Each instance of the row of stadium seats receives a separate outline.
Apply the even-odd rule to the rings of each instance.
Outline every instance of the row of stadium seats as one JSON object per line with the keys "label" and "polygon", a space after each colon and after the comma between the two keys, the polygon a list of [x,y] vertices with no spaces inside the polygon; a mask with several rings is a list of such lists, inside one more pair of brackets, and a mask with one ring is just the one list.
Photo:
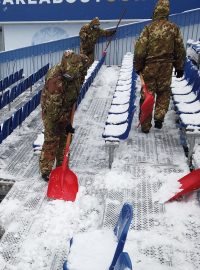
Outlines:
{"label": "row of stadium seats", "polygon": [[137,78],[136,74],[133,70],[133,54],[127,53],[123,59],[117,84],[114,94],[110,109],[109,110],[104,131],[102,135],[105,141],[110,141],[123,140],[127,138],[130,130],[135,109],[135,105],[134,105],[136,97],[135,90],[136,78]]}
{"label": "row of stadium seats", "polygon": [[110,107],[102,136],[105,140],[107,147],[108,145],[109,159],[109,168],[111,168],[114,156],[114,152],[115,148],[119,145],[120,140],[124,140],[127,139],[130,131],[135,110],[136,88],[136,82],[137,76],[133,69],[133,53],[127,53],[123,58],[119,76],[116,88],[113,97],[112,102]]}
{"label": "row of stadium seats", "polygon": [[16,73],[11,74],[3,79],[1,80],[0,81],[0,92],[2,92],[6,89],[13,84],[17,82],[23,78],[23,69],[19,69],[21,70],[14,72]]}
{"label": "row of stadium seats", "polygon": [[180,79],[173,78],[172,89],[172,95],[174,107],[175,111],[177,115],[177,122],[180,132],[180,141],[187,157],[188,163],[191,169],[196,168],[195,164],[199,164],[195,160],[194,153],[197,149],[194,151],[196,144],[198,138],[199,140],[200,132],[200,75],[196,65],[188,58],[185,65],[184,75],[184,79],[180,80]]}
{"label": "row of stadium seats", "polygon": [[36,72],[30,75],[29,77],[22,81],[17,85],[16,85],[2,94],[0,97],[0,110],[11,102],[13,102],[15,98],[32,86],[46,74],[49,68],[49,64],[48,64],[44,66]]}
{"label": "row of stadium seats", "polygon": [[[10,135],[17,127],[21,125],[24,120],[29,116],[31,112],[35,110],[35,109],[40,103],[41,90],[39,90],[31,99],[15,112],[14,111],[13,115],[3,122],[0,127],[0,143]],[[36,82],[44,76],[47,72],[49,68],[49,64],[47,64],[36,72],[30,76],[25,80],[19,84],[17,86],[22,85],[18,88],[14,88],[15,90],[12,88],[8,95],[8,99],[10,102],[24,91],[29,87],[31,87]],[[13,92],[14,90],[15,94],[14,96]]]}
{"label": "row of stadium seats", "polygon": [[185,67],[185,73],[184,80],[178,82],[176,88],[172,89],[173,98],[175,111],[179,117],[179,119],[181,127],[183,127],[187,129],[200,129],[200,75],[198,70],[188,58]]}
{"label": "row of stadium seats", "polygon": [[40,103],[41,90],[39,91],[38,91],[36,95],[35,95],[26,103],[11,116],[11,117],[4,121],[4,122],[0,127],[0,143],[10,135],[17,127],[21,125],[24,120],[29,116],[31,112],[35,110],[35,109]]}
{"label": "row of stadium seats", "polygon": [[[84,251],[80,249],[79,240],[79,235],[75,235],[75,237],[71,239],[70,244],[70,252],[68,258],[68,260],[64,262],[63,266],[63,270],[80,270],[76,265],[84,264],[84,269],[91,269],[91,265],[94,265],[95,265],[95,261],[93,264],[92,263],[93,256],[91,256],[91,246],[94,253],[92,254],[97,254],[103,258],[101,259],[106,262],[110,260],[110,267],[108,264],[106,269],[113,270],[132,270],[132,265],[131,260],[127,252],[123,252],[124,246],[125,245],[127,236],[133,216],[133,210],[132,205],[128,203],[124,203],[119,215],[117,222],[114,229],[114,236],[112,231],[109,231],[110,237],[106,234],[108,236],[103,239],[102,243],[97,242],[96,244],[90,243],[91,236],[91,232],[87,232],[81,233],[81,238],[85,237],[86,243]],[[115,250],[109,250],[109,253],[106,247],[103,255],[102,252],[102,244],[107,247],[116,246]],[[99,234],[101,239],[103,234],[102,230],[98,230],[95,234]],[[79,257],[84,257],[84,262],[77,262]],[[108,258],[109,254],[114,254],[113,258]],[[86,267],[87,263],[91,264]],[[117,245],[115,244],[117,240]]]}

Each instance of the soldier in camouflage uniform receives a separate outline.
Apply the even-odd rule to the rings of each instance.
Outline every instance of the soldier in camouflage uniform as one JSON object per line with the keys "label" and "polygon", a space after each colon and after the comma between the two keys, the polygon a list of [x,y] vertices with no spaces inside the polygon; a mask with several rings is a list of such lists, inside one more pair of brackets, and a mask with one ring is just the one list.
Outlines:
{"label": "soldier in camouflage uniform", "polygon": [[[171,91],[170,87],[172,78],[172,74],[173,66],[175,69],[175,74],[177,78],[181,78],[183,74],[184,65],[186,54],[180,30],[177,25],[169,21],[168,22],[169,10],[169,0],[159,0],[154,10],[153,16],[153,20],[149,25],[145,27],[136,43],[134,53],[134,67],[137,73],[142,73],[144,80],[152,94],[156,97],[154,117],[155,128],[161,129],[166,114],[168,110],[170,99]],[[151,126],[152,114],[141,126],[143,133],[148,133],[152,125]],[[145,99],[141,89],[141,94],[140,107]]]}
{"label": "soldier in camouflage uniform", "polygon": [[88,56],[90,60],[90,64],[91,66],[94,61],[94,57],[95,45],[100,37],[102,36],[106,36],[107,37],[112,35],[115,34],[116,30],[104,30],[100,28],[100,23],[99,18],[95,17],[89,24],[84,25],[81,29],[79,33],[80,39],[80,52]]}
{"label": "soldier in camouflage uniform", "polygon": [[87,69],[89,65],[89,61],[88,57],[82,54],[79,55],[70,50],[64,52],[61,62],[50,69],[47,74],[45,80],[45,84],[43,89],[41,98],[42,116],[44,127],[44,140],[39,163],[42,176],[45,181],[48,181],[49,175],[56,159],[56,167],[61,165],[63,160],[67,134],[68,132],[73,133],[74,131],[70,122],[70,116],[73,105],[77,100],[82,83],[87,72]]}

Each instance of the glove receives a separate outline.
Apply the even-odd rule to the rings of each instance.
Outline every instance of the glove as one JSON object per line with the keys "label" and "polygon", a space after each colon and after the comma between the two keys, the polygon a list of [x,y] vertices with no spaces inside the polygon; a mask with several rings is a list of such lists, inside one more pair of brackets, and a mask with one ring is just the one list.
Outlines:
{"label": "glove", "polygon": [[184,74],[184,71],[182,70],[175,70],[175,74],[176,78],[182,78]]}
{"label": "glove", "polygon": [[75,130],[72,126],[70,122],[69,124],[67,124],[65,131],[66,129],[66,133],[70,133],[74,134]]}

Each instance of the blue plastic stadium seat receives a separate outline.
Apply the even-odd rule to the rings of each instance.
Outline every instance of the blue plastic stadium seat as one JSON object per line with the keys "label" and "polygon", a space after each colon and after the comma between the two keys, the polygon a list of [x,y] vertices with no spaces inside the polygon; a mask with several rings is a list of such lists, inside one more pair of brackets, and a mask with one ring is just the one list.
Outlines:
{"label": "blue plastic stadium seat", "polygon": [[22,122],[22,108],[19,109],[14,113],[13,118],[13,127],[12,125],[13,129],[13,130],[19,126]]}
{"label": "blue plastic stadium seat", "polygon": [[29,115],[36,107],[36,102],[37,96],[35,95],[31,98],[30,102]]}
{"label": "blue plastic stadium seat", "polygon": [[9,102],[12,102],[16,97],[16,92],[17,86],[15,86],[13,87],[12,88],[10,91],[9,96]]}
{"label": "blue plastic stadium seat", "polygon": [[19,83],[16,88],[16,97],[18,97],[22,92],[22,83]]}
{"label": "blue plastic stadium seat", "polygon": [[17,70],[14,74],[13,79],[13,83],[16,83],[18,81],[19,73]]}
{"label": "blue plastic stadium seat", "polygon": [[8,77],[5,77],[3,80],[2,84],[2,88],[4,91],[7,87],[8,89],[9,84],[8,86]]}
{"label": "blue plastic stadium seat", "polygon": [[30,113],[30,104],[28,101],[22,108],[22,122],[27,118]]}
{"label": "blue plastic stadium seat", "polygon": [[37,71],[34,75],[34,82],[37,82],[40,78],[39,72]]}
{"label": "blue plastic stadium seat", "polygon": [[118,244],[114,254],[112,262],[109,268],[109,270],[113,270],[119,257],[119,256],[123,250],[127,236],[128,232],[133,216],[133,209],[131,204],[125,203],[122,208],[116,225],[114,229],[114,233],[116,236],[118,240]]}
{"label": "blue plastic stadium seat", "polygon": [[23,68],[19,70],[18,75],[18,80],[21,80],[23,77]]}
{"label": "blue plastic stadium seat", "polygon": [[5,107],[8,103],[9,105],[9,92],[10,92],[8,89],[7,91],[3,93],[1,103],[1,108]]}
{"label": "blue plastic stadium seat", "polygon": [[[133,215],[133,210],[132,205],[128,204],[130,203],[125,203],[122,208],[119,215],[118,220],[115,226],[114,230],[114,234],[116,237],[118,242],[114,254],[112,261],[109,268],[107,269],[111,270],[114,270],[119,257],[123,250],[126,240],[129,228],[132,221]],[[65,261],[63,265],[63,270],[69,270],[68,266],[67,265],[67,261]],[[121,262],[122,265],[122,258],[119,263],[118,261],[118,266]]]}
{"label": "blue plastic stadium seat", "polygon": [[14,82],[14,74],[10,74],[12,75],[9,75],[8,80],[8,86],[11,86]]}
{"label": "blue plastic stadium seat", "polygon": [[1,144],[3,139],[3,135],[1,129],[1,125],[0,128],[0,144]]}
{"label": "blue plastic stadium seat", "polygon": [[0,92],[4,91],[3,90],[3,83],[1,79],[0,84]]}
{"label": "blue plastic stadium seat", "polygon": [[6,139],[12,132],[13,131],[12,124],[12,116],[5,121],[4,122],[2,128],[2,140]]}
{"label": "blue plastic stadium seat", "polygon": [[126,252],[122,252],[118,258],[118,259],[114,268],[112,269],[115,270],[132,270],[132,263],[128,253]]}
{"label": "blue plastic stadium seat", "polygon": [[28,89],[29,87],[29,81],[27,77],[22,83],[22,93]]}
{"label": "blue plastic stadium seat", "polygon": [[27,79],[27,88],[31,87],[34,83],[34,74],[31,74]]}

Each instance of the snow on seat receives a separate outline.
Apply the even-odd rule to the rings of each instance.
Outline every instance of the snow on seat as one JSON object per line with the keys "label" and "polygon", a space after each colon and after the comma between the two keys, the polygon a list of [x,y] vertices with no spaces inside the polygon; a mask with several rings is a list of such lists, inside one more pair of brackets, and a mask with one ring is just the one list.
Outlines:
{"label": "snow on seat", "polygon": [[187,85],[187,83],[185,80],[185,85],[183,86],[179,85],[179,83],[177,84],[173,84],[172,82],[172,88],[171,86],[172,90],[172,94],[175,95],[186,95],[190,93],[191,93],[192,89],[192,86],[191,85]]}
{"label": "snow on seat", "polygon": [[183,114],[186,113],[190,114],[193,113],[191,114],[195,113],[200,112],[200,101],[197,100],[197,101],[190,103],[180,103],[176,104],[176,108],[178,113],[180,114],[183,113]]}
{"label": "snow on seat", "polygon": [[122,73],[121,75],[120,73],[119,80],[125,81],[123,80],[128,80],[132,79],[132,74],[130,74]]}
{"label": "snow on seat", "polygon": [[108,124],[106,125],[104,130],[103,137],[119,137],[125,133],[127,129],[128,125],[128,123],[125,123],[121,124]]}
{"label": "snow on seat", "polygon": [[114,229],[114,231],[109,230],[104,228],[104,229],[79,233],[74,236],[69,255],[67,261],[64,262],[63,266],[63,270],[108,270],[121,269],[119,268],[115,268],[117,261],[118,261],[118,267],[120,263],[118,260],[123,250],[126,240],[128,232],[133,216],[133,209],[131,204],[125,203],[122,208],[120,212],[118,220]]}
{"label": "snow on seat", "polygon": [[175,95],[181,95],[179,96],[186,95],[190,95],[192,93],[196,94],[197,96],[200,88],[200,78],[199,74],[192,85],[186,85],[185,87],[179,86],[179,83],[176,84],[176,88],[172,89],[172,94]]}
{"label": "snow on seat", "polygon": [[180,103],[182,102],[187,103],[192,102],[197,99],[197,95],[194,93],[192,92],[187,95],[174,95],[173,97],[174,103]]}
{"label": "snow on seat", "polygon": [[129,104],[124,104],[122,105],[111,105],[109,112],[110,113],[117,113],[118,114],[123,113],[127,111],[128,111],[129,107]]}
{"label": "snow on seat", "polygon": [[112,103],[114,105],[124,105],[130,102],[130,96],[125,96],[121,97],[121,98],[117,96],[118,97],[114,97]]}
{"label": "snow on seat", "polygon": [[130,102],[130,95],[131,95],[130,91],[121,92],[119,91],[115,91],[112,102],[112,105],[122,105]]}
{"label": "snow on seat", "polygon": [[192,114],[180,114],[179,116],[182,123],[185,127],[190,126],[196,126],[200,127],[200,112]]}
{"label": "snow on seat", "polygon": [[132,65],[128,68],[130,69],[122,69],[124,70],[120,69],[120,76],[123,75],[131,76],[132,75],[132,71],[131,68],[132,70]]}
{"label": "snow on seat", "polygon": [[172,78],[172,86],[171,84],[172,88],[177,87],[177,84],[180,88],[183,87],[187,87],[185,86],[189,85],[187,80],[186,79],[182,79],[181,77],[181,79],[177,78],[174,76]]}
{"label": "snow on seat", "polygon": [[116,88],[116,93],[117,91],[121,92],[126,91],[130,91],[131,87],[131,84],[127,84],[129,85],[117,85]]}
{"label": "snow on seat", "polygon": [[118,114],[109,114],[106,121],[106,124],[121,124],[126,122],[128,118],[128,112],[124,112],[126,113]]}
{"label": "snow on seat", "polygon": [[119,91],[115,91],[114,96],[113,94],[113,98],[121,98],[126,97],[130,98],[131,93],[130,92],[131,88],[130,87],[129,92],[124,91],[126,92],[121,91],[123,92]]}
{"label": "snow on seat", "polygon": [[[102,136],[105,140],[106,145],[109,147],[109,167],[110,169],[113,160],[115,147],[117,147],[120,141],[127,139],[130,131],[133,117],[135,109],[135,104],[134,106],[136,95],[135,96],[136,75],[133,69],[133,53],[128,53],[124,56],[119,74],[118,80],[111,104],[111,106],[108,112],[108,116],[107,118]],[[127,71],[128,76],[126,76],[124,70],[125,66]],[[126,68],[128,64],[129,68]],[[123,70],[123,72],[120,71]]]}
{"label": "snow on seat", "polygon": [[118,80],[118,81],[117,85],[122,86],[127,85],[131,85],[132,81],[131,77],[130,79],[126,80]]}

